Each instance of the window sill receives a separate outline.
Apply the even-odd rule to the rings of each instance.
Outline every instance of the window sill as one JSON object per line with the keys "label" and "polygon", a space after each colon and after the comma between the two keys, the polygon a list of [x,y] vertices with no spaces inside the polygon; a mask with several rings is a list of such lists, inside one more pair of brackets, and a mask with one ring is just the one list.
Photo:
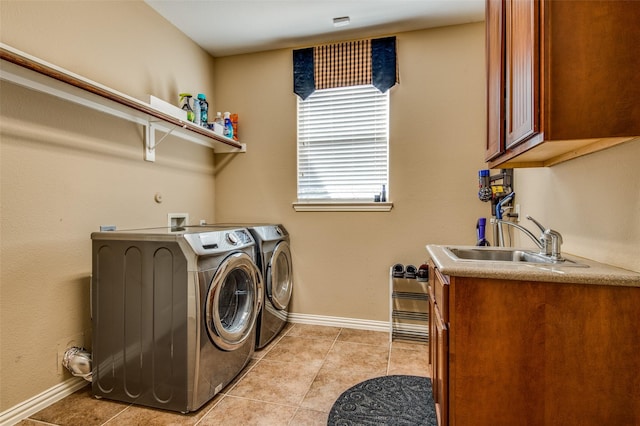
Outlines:
{"label": "window sill", "polygon": [[293,205],[294,210],[298,212],[362,212],[389,212],[393,207],[393,202],[294,202]]}

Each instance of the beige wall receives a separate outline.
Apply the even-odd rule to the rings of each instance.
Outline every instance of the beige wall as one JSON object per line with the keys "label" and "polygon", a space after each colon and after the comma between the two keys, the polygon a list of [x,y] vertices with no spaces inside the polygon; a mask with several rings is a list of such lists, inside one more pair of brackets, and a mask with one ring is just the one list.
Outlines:
{"label": "beige wall", "polygon": [[[515,171],[516,202],[520,203],[523,216],[528,214],[539,220],[545,225],[561,232],[564,241],[563,251],[624,268],[640,272],[640,139],[634,141],[548,168],[524,169]],[[529,221],[524,218],[521,224],[535,230]],[[530,244],[525,237],[522,243]]]}
{"label": "beige wall", "polygon": [[475,224],[478,217],[488,214],[488,207],[477,199],[477,170],[483,168],[485,121],[484,23],[397,34],[401,84],[391,89],[390,170],[389,198],[395,205],[390,213],[294,212],[292,205],[296,198],[296,98],[292,91],[291,49],[216,59],[216,102],[218,110],[239,112],[239,138],[248,145],[248,153],[229,158],[216,155],[216,217],[222,221],[262,221],[283,223],[291,233],[295,281],[292,309],[295,313],[384,321],[389,319],[389,268],[395,263],[420,265],[426,258],[425,245],[429,243],[475,243]]}
{"label": "beige wall", "polygon": [[[210,149],[169,137],[158,147],[156,163],[143,161],[143,129],[139,126],[10,84],[2,81],[0,103],[1,239],[0,326],[0,413],[70,378],[70,373],[61,370],[57,353],[73,337],[84,335],[85,344],[90,346],[89,278],[91,271],[91,233],[104,224],[114,224],[121,228],[166,225],[169,212],[188,212],[193,220],[214,220],[214,159]],[[2,42],[145,101],[150,93],[172,102],[179,91],[201,91],[213,96],[213,59],[142,2],[65,2],[1,1],[0,32]],[[164,198],[162,205],[154,202],[154,193],[161,193]]]}
{"label": "beige wall", "polygon": [[150,94],[171,102],[178,102],[177,93],[184,92],[198,93],[202,91],[212,98],[212,78],[211,69],[214,59],[154,11],[141,0],[123,1],[118,0],[76,1],[2,0],[0,7],[0,39],[4,43],[129,95],[148,102]]}

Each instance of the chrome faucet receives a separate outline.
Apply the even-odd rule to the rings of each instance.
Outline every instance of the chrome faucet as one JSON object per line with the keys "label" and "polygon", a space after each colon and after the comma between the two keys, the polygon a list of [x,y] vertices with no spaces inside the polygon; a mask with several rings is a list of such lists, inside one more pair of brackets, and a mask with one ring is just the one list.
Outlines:
{"label": "chrome faucet", "polygon": [[[501,230],[501,224],[505,224],[520,230],[528,236],[538,246],[540,250],[539,254],[550,258],[555,261],[562,261],[564,260],[561,255],[561,245],[563,241],[560,233],[552,229],[545,227],[532,217],[527,214],[526,218],[534,223],[542,232],[540,237],[536,237],[532,232],[522,226],[510,221],[499,219],[494,219],[497,225]],[[501,237],[499,244],[504,246],[504,242]],[[502,234],[500,230],[500,235],[502,238]]]}
{"label": "chrome faucet", "polygon": [[531,216],[527,215],[526,218],[532,221],[539,228],[542,233],[540,239],[544,245],[545,255],[549,256],[555,260],[563,260],[561,254],[561,245],[563,241],[561,234],[557,231],[545,227]]}

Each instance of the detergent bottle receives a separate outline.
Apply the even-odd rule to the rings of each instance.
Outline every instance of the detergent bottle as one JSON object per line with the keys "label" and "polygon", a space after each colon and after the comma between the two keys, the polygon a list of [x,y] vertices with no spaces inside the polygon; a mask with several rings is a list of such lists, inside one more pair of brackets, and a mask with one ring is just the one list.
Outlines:
{"label": "detergent bottle", "polygon": [[230,112],[225,112],[224,115],[224,136],[228,137],[229,138],[233,138],[233,125],[230,118]]}

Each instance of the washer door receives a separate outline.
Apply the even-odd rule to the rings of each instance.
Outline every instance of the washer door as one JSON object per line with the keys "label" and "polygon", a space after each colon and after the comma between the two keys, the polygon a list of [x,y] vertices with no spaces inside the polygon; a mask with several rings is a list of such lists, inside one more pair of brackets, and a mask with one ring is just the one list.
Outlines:
{"label": "washer door", "polygon": [[213,343],[222,349],[230,351],[236,349],[246,341],[255,326],[256,316],[261,306],[263,286],[260,272],[250,257],[245,253],[239,253],[230,254],[221,264],[214,275],[208,290],[205,307],[205,317],[208,334]]}
{"label": "washer door", "polygon": [[290,247],[286,241],[280,241],[276,246],[268,266],[266,292],[273,306],[280,310],[286,309],[289,303],[291,298],[293,282],[292,273],[292,267]]}

